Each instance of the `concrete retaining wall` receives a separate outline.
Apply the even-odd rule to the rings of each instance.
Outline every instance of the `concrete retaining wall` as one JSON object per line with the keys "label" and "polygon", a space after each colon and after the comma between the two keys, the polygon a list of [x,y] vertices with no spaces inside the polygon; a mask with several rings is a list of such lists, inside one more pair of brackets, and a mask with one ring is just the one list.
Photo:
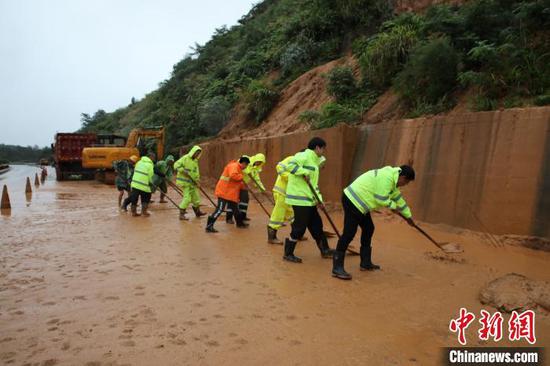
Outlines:
{"label": "concrete retaining wall", "polygon": [[424,221],[504,234],[535,235],[550,238],[550,107],[517,109],[395,121],[361,127],[350,127],[342,125],[329,129],[274,137],[226,142],[213,141],[203,144],[204,152],[201,162],[202,175],[214,178],[218,178],[226,162],[243,154],[265,153],[268,161],[261,178],[270,188],[275,180],[275,164],[283,158],[304,148],[310,138],[317,135],[326,139],[328,144],[326,169],[321,174],[321,188],[326,200],[338,202],[343,188],[357,176],[366,170],[386,165],[412,164],[417,172],[417,180],[403,190],[416,218]]}

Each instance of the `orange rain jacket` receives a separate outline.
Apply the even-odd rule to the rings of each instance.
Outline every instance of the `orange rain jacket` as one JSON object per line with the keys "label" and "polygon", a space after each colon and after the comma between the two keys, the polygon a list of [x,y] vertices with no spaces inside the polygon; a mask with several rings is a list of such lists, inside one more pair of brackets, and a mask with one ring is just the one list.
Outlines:
{"label": "orange rain jacket", "polygon": [[215,195],[220,198],[237,203],[239,202],[239,192],[242,188],[243,174],[242,169],[238,161],[233,160],[228,163],[224,169],[222,174],[216,186]]}

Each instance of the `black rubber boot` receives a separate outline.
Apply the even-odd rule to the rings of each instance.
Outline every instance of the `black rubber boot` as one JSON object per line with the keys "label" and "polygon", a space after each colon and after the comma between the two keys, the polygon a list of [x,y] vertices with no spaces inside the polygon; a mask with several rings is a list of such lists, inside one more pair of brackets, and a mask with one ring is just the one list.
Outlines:
{"label": "black rubber boot", "polygon": [[367,271],[380,270],[381,268],[380,266],[373,263],[372,262],[371,258],[372,252],[372,247],[368,246],[370,247],[361,246],[360,251],[361,261],[360,266],[360,270],[363,271]]}
{"label": "black rubber boot", "polygon": [[148,205],[150,204],[146,203],[142,203],[142,206],[141,215],[145,217],[149,217],[150,215],[150,213],[148,211]]}
{"label": "black rubber boot", "polygon": [[215,221],[213,217],[209,216],[207,220],[207,225],[205,229],[206,232],[211,233],[215,233],[219,232],[214,228],[214,223]]}
{"label": "black rubber boot", "polygon": [[345,271],[344,266],[345,252],[339,251],[335,251],[333,257],[333,263],[332,276],[340,279],[347,280],[351,280],[352,276],[348,273]]}
{"label": "black rubber boot", "polygon": [[190,219],[186,216],[186,210],[182,209],[180,209],[179,220],[186,220],[186,221]]}
{"label": "black rubber boot", "polygon": [[229,224],[233,224],[235,223],[233,219],[233,213],[232,211],[228,211],[226,214],[226,223]]}
{"label": "black rubber boot", "polygon": [[268,243],[271,244],[283,244],[283,242],[277,238],[276,233],[277,235],[277,230],[274,229],[268,226],[267,227],[267,231]]}
{"label": "black rubber boot", "polygon": [[236,227],[239,228],[246,228],[250,225],[242,220],[244,219],[244,215],[240,212],[238,213],[237,213],[235,217],[236,223]]}
{"label": "black rubber boot", "polygon": [[202,212],[199,207],[193,207],[193,210],[197,218],[199,218],[206,215],[206,213]]}
{"label": "black rubber boot", "polygon": [[321,239],[316,242],[317,245],[323,258],[332,258],[333,255],[335,251],[328,246],[328,241],[327,239],[324,235]]}
{"label": "black rubber boot", "polygon": [[136,217],[137,216],[141,216],[141,214],[137,212],[137,205],[133,204],[131,204],[131,210],[132,216]]}
{"label": "black rubber boot", "polygon": [[286,240],[285,238],[284,249],[284,254],[283,259],[290,262],[297,263],[302,263],[302,259],[294,255],[294,250],[296,246],[296,242],[287,238]]}

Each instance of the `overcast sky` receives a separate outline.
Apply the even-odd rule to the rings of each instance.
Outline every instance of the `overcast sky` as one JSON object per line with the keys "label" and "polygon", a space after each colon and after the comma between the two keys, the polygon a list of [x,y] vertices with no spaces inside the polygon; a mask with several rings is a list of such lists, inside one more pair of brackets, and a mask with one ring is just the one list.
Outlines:
{"label": "overcast sky", "polygon": [[80,112],[92,114],[99,109],[110,111],[129,104],[132,97],[138,99],[157,88],[159,82],[169,78],[172,66],[184,57],[195,43],[204,44],[218,27],[225,25],[232,26],[251,9],[254,0],[72,0],[0,0],[0,143],[8,144],[49,146],[56,132],[72,132],[80,127]]}

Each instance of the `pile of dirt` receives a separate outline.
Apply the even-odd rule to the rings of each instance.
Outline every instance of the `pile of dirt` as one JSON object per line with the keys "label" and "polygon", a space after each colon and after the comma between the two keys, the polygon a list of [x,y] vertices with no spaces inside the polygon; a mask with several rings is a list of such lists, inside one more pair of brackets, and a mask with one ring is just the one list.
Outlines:
{"label": "pile of dirt", "polygon": [[462,264],[466,264],[466,259],[455,254],[449,254],[443,253],[440,251],[436,251],[438,252],[426,252],[425,255],[427,258],[446,263]]}
{"label": "pile of dirt", "polygon": [[522,310],[540,308],[550,312],[550,283],[543,281],[536,281],[519,274],[513,273],[509,273],[492,281],[488,284],[480,291],[479,298],[480,302],[485,305],[490,305],[504,312],[510,313],[515,310],[524,311]]}
{"label": "pile of dirt", "polygon": [[324,75],[336,66],[342,66],[348,64],[357,70],[356,62],[350,57],[344,57],[316,67],[300,76],[281,92],[280,97],[276,105],[260,126],[254,128],[254,124],[250,119],[243,105],[237,105],[229,122],[219,134],[217,140],[227,140],[241,138],[261,137],[281,135],[309,130],[310,126],[299,121],[299,115],[306,110],[319,110],[322,105],[332,100],[326,91],[326,79]]}
{"label": "pile of dirt", "polygon": [[545,251],[550,253],[550,240],[545,238],[533,236],[511,235],[501,235],[500,238],[502,242],[509,245],[526,247],[532,249]]}

